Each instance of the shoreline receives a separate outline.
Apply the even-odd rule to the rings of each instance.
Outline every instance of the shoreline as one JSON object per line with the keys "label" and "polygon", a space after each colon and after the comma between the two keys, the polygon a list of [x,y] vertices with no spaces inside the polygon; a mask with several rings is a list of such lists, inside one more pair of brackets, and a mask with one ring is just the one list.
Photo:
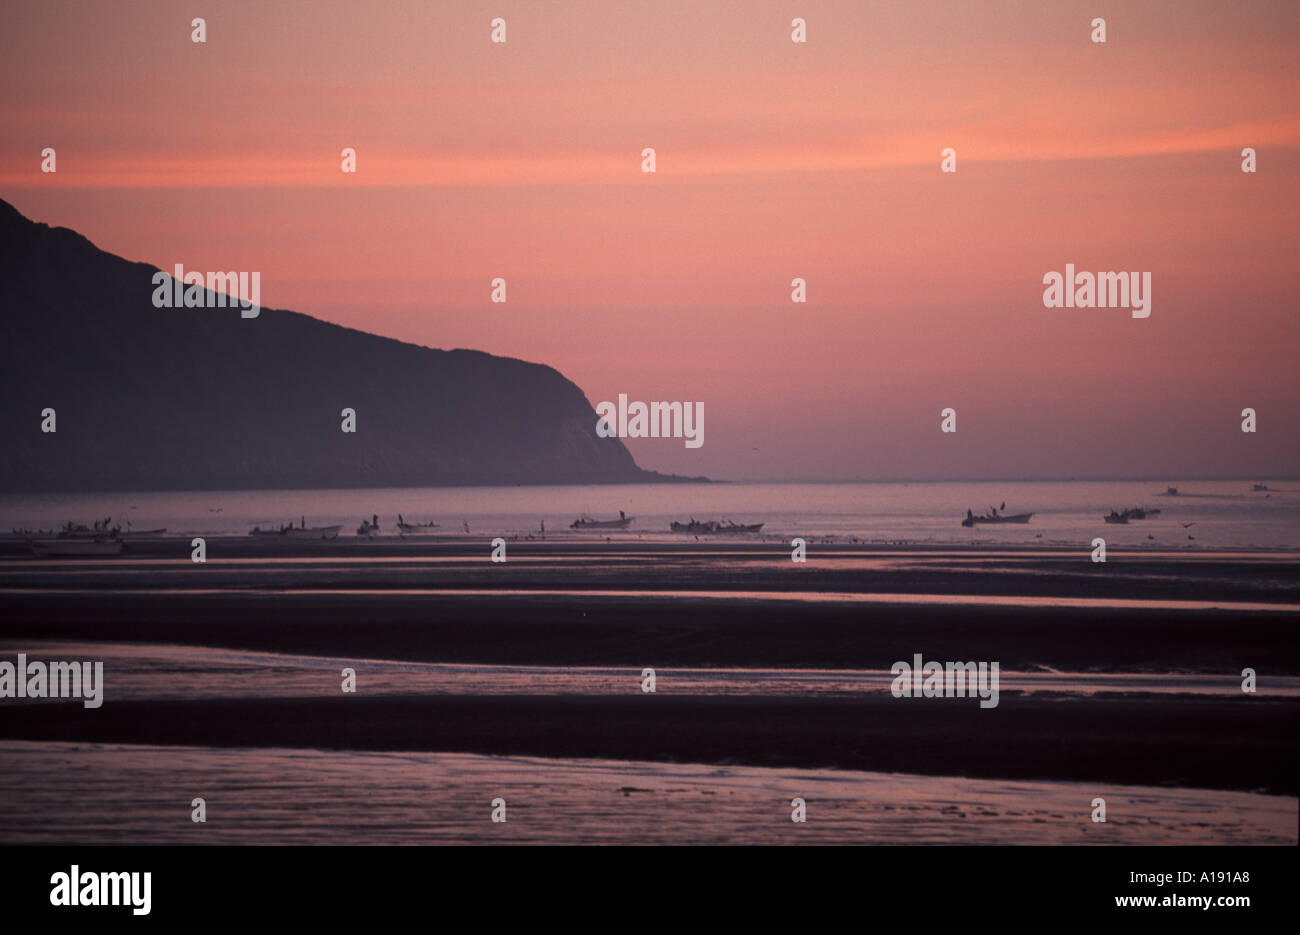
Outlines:
{"label": "shoreline", "polygon": [[[1091,547],[1083,538],[1077,543],[1055,540],[1039,543],[1005,542],[990,538],[962,542],[914,538],[888,539],[844,535],[786,534],[703,535],[675,534],[665,531],[594,533],[557,529],[546,533],[506,531],[471,534],[452,532],[418,536],[383,535],[371,537],[343,534],[327,539],[193,532],[124,538],[128,555],[164,558],[189,557],[192,537],[220,545],[231,558],[282,558],[332,556],[344,558],[435,554],[460,555],[486,553],[493,538],[559,553],[583,554],[593,549],[653,553],[658,552],[712,554],[727,553],[790,554],[790,537],[801,536],[808,545],[831,555],[913,553],[1087,556]],[[1239,556],[1246,557],[1290,556],[1300,559],[1300,546],[1246,546],[1206,547],[1158,542],[1154,544],[1110,545],[1110,555],[1175,556],[1186,558]],[[0,559],[32,558],[27,542],[58,539],[53,530],[41,532],[0,532]]]}

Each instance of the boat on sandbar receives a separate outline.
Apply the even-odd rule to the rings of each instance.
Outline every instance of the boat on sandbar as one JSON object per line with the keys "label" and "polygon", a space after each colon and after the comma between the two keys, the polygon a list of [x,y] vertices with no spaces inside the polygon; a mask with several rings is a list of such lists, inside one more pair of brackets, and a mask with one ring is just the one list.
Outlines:
{"label": "boat on sandbar", "polygon": [[285,535],[292,538],[333,539],[337,537],[342,527],[342,524],[318,527],[306,527],[304,516],[301,526],[297,527],[290,525],[285,531]]}
{"label": "boat on sandbar", "polygon": [[93,527],[82,524],[75,524],[70,521],[63,526],[56,535],[58,539],[107,539],[118,538],[121,532],[120,526],[112,526],[110,519],[95,521]]}
{"label": "boat on sandbar", "polygon": [[118,536],[123,539],[139,539],[156,537],[160,537],[166,533],[166,528],[160,528],[149,530],[131,530],[121,531]]}
{"label": "boat on sandbar", "polygon": [[1127,508],[1121,511],[1112,510],[1110,514],[1103,517],[1106,523],[1117,524],[1125,524],[1132,520],[1142,520],[1159,515],[1162,511],[1158,509],[1134,508]]}
{"label": "boat on sandbar", "polygon": [[405,522],[403,516],[399,514],[397,523],[400,535],[404,537],[424,535],[430,535],[434,529],[439,528],[437,523],[430,521],[424,524],[409,524]]}
{"label": "boat on sandbar", "polygon": [[636,517],[626,517],[621,510],[619,519],[603,520],[596,520],[584,514],[584,515],[570,524],[570,528],[579,530],[586,529],[627,529]]}
{"label": "boat on sandbar", "polygon": [[278,529],[263,529],[256,527],[249,533],[254,536],[279,536],[297,538],[328,539],[337,538],[342,526],[341,524],[321,527],[306,527],[304,516],[301,526],[296,527],[291,523],[287,526],[282,526]]}
{"label": "boat on sandbar", "polygon": [[732,534],[755,533],[759,532],[765,524],[761,523],[751,524],[738,524],[728,520],[722,523],[715,521],[698,521],[693,518],[687,523],[671,522],[669,527],[673,533],[702,534]]}
{"label": "boat on sandbar", "polygon": [[[961,526],[969,528],[979,524],[1028,524],[1033,512],[1020,514],[1007,514],[999,512],[999,508],[990,507],[989,513],[982,515],[975,515],[969,508]],[[1004,503],[1001,509],[1006,509]]]}
{"label": "boat on sandbar", "polygon": [[765,523],[747,524],[737,524],[729,520],[721,524],[715,524],[714,532],[720,534],[733,534],[756,533],[760,532]]}

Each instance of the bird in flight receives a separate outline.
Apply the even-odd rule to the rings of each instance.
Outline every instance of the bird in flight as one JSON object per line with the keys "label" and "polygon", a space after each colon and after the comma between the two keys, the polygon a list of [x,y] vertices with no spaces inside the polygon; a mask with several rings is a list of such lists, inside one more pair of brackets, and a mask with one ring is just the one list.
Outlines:
{"label": "bird in flight", "polygon": [[1197,524],[1196,522],[1192,522],[1190,523],[1183,523],[1181,524],[1184,529],[1189,528]]}

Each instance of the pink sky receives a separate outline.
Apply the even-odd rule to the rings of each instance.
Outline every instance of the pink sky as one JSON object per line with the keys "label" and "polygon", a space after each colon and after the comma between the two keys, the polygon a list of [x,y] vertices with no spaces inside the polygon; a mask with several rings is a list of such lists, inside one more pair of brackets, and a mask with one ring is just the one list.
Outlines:
{"label": "pink sky", "polygon": [[[0,194],[32,219],[75,228],[109,251],[161,267],[260,270],[264,303],[432,347],[469,347],[550,364],[575,381],[591,399],[701,400],[707,414],[703,448],[661,439],[630,443],[642,466],[737,479],[972,476],[1284,475],[1300,473],[1297,174],[1300,169],[1300,9],[1293,3],[651,3],[300,3],[100,4],[10,2],[0,48],[6,134],[0,140]],[[1069,262],[1081,269],[1152,272],[1153,314],[1135,321],[1125,309],[1044,309],[1041,276]],[[939,409],[958,409],[957,435],[939,433]],[[358,149],[358,174],[339,172],[341,147]],[[207,17],[207,45],[191,43],[189,19]],[[489,281],[507,278],[509,303],[491,304]],[[491,17],[507,18],[507,44],[489,42]],[[1258,434],[1238,430],[1243,407],[1259,410]],[[790,279],[808,280],[808,304],[790,303]],[[43,147],[57,148],[58,174],[39,172]],[[1107,17],[1107,44],[1090,42],[1092,17]],[[808,21],[808,44],[790,42],[792,17]],[[642,147],[656,147],[658,173],[640,172]],[[1260,171],[1242,174],[1240,150],[1255,147]],[[940,150],[957,149],[958,172],[940,173]]]}

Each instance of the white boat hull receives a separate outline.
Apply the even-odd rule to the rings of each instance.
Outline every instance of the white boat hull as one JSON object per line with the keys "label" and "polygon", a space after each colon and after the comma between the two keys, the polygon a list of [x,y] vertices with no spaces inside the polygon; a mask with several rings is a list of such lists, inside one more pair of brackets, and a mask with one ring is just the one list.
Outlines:
{"label": "white boat hull", "polygon": [[627,517],[622,519],[612,520],[599,520],[579,519],[570,524],[570,528],[579,530],[590,529],[627,529],[636,517]]}

